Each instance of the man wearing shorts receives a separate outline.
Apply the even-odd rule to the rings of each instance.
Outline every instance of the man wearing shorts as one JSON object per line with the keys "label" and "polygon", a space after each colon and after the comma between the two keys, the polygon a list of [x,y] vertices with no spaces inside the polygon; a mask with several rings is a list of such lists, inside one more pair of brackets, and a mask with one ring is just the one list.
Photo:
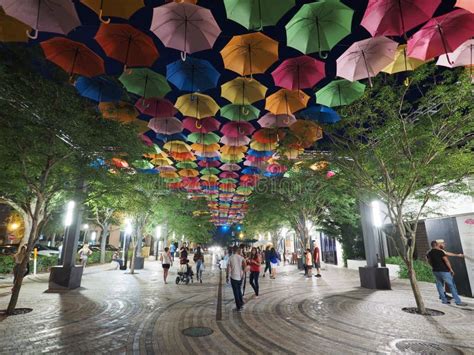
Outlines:
{"label": "man wearing shorts", "polygon": [[314,264],[316,269],[316,273],[315,277],[321,278],[320,269],[320,251],[318,246],[316,245],[314,245],[313,256]]}

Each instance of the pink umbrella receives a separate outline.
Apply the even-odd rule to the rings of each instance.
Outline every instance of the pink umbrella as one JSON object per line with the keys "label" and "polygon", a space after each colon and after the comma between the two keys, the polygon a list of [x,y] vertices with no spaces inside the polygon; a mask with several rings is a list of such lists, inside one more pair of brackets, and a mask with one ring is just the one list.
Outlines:
{"label": "pink umbrella", "polygon": [[201,119],[197,119],[193,117],[186,117],[183,121],[183,127],[191,132],[207,133],[218,130],[221,124],[219,121],[212,117],[208,117]]}
{"label": "pink umbrella", "polygon": [[[416,33],[408,40],[407,51],[408,56],[422,60],[428,60],[433,58],[442,54],[447,54],[454,51],[464,42],[474,36],[474,14],[464,9],[458,9],[443,15],[432,19],[428,22]],[[448,62],[451,63],[448,55]]]}
{"label": "pink umbrella", "polygon": [[201,167],[207,168],[214,167],[219,167],[221,164],[221,162],[214,160],[210,161],[202,160],[198,162],[198,165]]}
{"label": "pink umbrella", "polygon": [[309,56],[299,56],[299,57],[288,59],[284,61],[272,72],[272,76],[276,85],[291,90],[297,90],[311,88],[317,83],[325,77],[325,64]]}
{"label": "pink umbrella", "polygon": [[174,2],[154,8],[152,23],[150,30],[156,34],[166,47],[173,48],[182,51],[182,59],[185,60],[187,53],[192,53],[212,48],[221,31],[210,10],[190,3],[177,3]]}
{"label": "pink umbrella", "polygon": [[145,99],[141,98],[136,102],[135,106],[140,112],[140,113],[155,117],[171,117],[177,114],[177,110],[174,106],[169,100],[160,98],[149,98]]}
{"label": "pink umbrella", "polygon": [[28,36],[33,39],[37,39],[39,31],[63,34],[67,34],[77,27],[81,25],[73,2],[69,0],[61,0],[63,1],[54,0],[0,0],[0,5],[4,10],[6,14],[19,20],[28,25],[34,30],[33,34],[28,33]]}
{"label": "pink umbrella", "polygon": [[216,151],[210,152],[200,152],[196,151],[195,154],[197,156],[211,158],[216,158],[216,157],[220,158],[220,152]]}
{"label": "pink umbrella", "polygon": [[348,80],[353,81],[368,78],[372,87],[371,77],[375,76],[383,69],[393,61],[399,43],[382,36],[371,38],[353,43],[337,60],[337,75]]}
{"label": "pink umbrella", "polygon": [[274,174],[279,174],[283,173],[287,171],[287,167],[279,164],[274,163],[269,165],[268,166],[266,170],[271,173]]}
{"label": "pink umbrella", "polygon": [[153,147],[153,141],[147,136],[143,134],[140,134],[139,137],[142,142],[146,145],[151,147],[152,145]]}
{"label": "pink umbrella", "polygon": [[441,0],[369,0],[369,2],[363,18],[361,24],[373,37],[382,36],[402,36],[408,31],[425,22],[431,19],[435,11],[441,3]]}
{"label": "pink umbrella", "polygon": [[474,13],[474,2],[471,0],[457,0],[455,6],[459,8],[463,8],[473,13]]}
{"label": "pink umbrella", "polygon": [[178,119],[174,117],[160,117],[158,118],[153,118],[148,122],[148,127],[157,133],[166,134],[164,135],[169,135],[182,132],[183,128],[182,122]]}
{"label": "pink umbrella", "polygon": [[250,138],[249,138],[245,136],[241,136],[237,138],[227,137],[228,136],[223,136],[220,141],[222,143],[226,145],[233,146],[241,146],[248,145],[250,142]]}
{"label": "pink umbrella", "polygon": [[261,127],[268,128],[278,128],[287,127],[291,125],[296,122],[296,118],[292,115],[286,115],[284,114],[280,115],[276,115],[269,112],[263,116],[257,121]]}
{"label": "pink umbrella", "polygon": [[241,169],[241,167],[237,164],[231,163],[227,163],[222,165],[221,164],[220,169],[223,171],[237,171]]}
{"label": "pink umbrella", "polygon": [[225,124],[221,129],[221,131],[225,136],[233,138],[237,138],[241,136],[251,135],[255,130],[255,128],[250,123],[245,121],[241,122],[240,121],[236,121],[234,122],[230,122]]}
{"label": "pink umbrella", "polygon": [[219,177],[223,179],[228,178],[233,178],[235,179],[239,178],[239,174],[234,172],[226,171],[225,171],[221,173],[220,172]]}
{"label": "pink umbrella", "polygon": [[163,172],[173,172],[177,170],[175,167],[171,166],[162,166],[158,168],[158,171]]}
{"label": "pink umbrella", "polygon": [[[469,66],[472,73],[472,67],[474,63],[474,39],[470,39],[457,48],[454,52],[447,54],[443,54],[438,58],[437,65],[449,67]],[[448,55],[451,60],[451,63],[448,59]]]}

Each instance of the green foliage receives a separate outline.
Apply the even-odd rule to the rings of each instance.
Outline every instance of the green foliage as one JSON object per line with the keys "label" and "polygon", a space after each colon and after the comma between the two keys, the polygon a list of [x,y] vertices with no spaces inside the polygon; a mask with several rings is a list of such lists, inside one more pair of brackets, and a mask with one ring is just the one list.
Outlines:
{"label": "green foliage", "polygon": [[[419,260],[414,260],[413,262],[414,270],[416,274],[418,281],[422,281],[434,283],[435,281],[430,265],[426,262]],[[403,279],[408,279],[408,271],[407,267],[405,263],[401,257],[390,257],[385,259],[387,264],[394,264],[400,266],[400,271],[398,276]]]}
{"label": "green foliage", "polygon": [[12,256],[0,256],[0,274],[7,274],[12,273],[15,264],[14,260]]}

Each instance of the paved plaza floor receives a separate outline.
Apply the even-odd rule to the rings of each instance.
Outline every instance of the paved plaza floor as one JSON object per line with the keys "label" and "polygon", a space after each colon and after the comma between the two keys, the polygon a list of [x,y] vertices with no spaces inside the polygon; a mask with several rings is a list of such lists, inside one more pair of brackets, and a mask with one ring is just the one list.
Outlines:
{"label": "paved plaza floor", "polygon": [[[281,266],[276,280],[261,278],[261,294],[257,300],[248,284],[245,295],[246,303],[243,313],[235,312],[231,288],[223,280],[221,288],[219,270],[206,270],[203,284],[177,285],[173,283],[176,270],[172,269],[168,286],[163,284],[161,266],[156,262],[146,262],[146,269],[133,276],[118,270],[107,270],[103,267],[92,267],[87,269],[80,289],[61,293],[44,293],[47,287],[46,276],[34,277],[23,286],[18,306],[33,308],[31,313],[0,319],[0,354],[37,353],[71,353],[210,354],[232,354],[247,353],[270,354],[341,354],[400,353],[408,343],[408,349],[428,349],[427,353],[457,353],[474,354],[474,299],[465,299],[471,306],[462,308],[439,304],[434,284],[420,283],[427,306],[445,312],[444,316],[424,317],[403,312],[400,308],[415,305],[409,285],[405,280],[393,281],[393,291],[374,291],[360,288],[357,272],[327,266],[321,279],[306,279],[293,265]],[[0,309],[6,308],[10,289],[5,286],[0,288]],[[199,336],[199,331],[208,331],[209,335]]]}

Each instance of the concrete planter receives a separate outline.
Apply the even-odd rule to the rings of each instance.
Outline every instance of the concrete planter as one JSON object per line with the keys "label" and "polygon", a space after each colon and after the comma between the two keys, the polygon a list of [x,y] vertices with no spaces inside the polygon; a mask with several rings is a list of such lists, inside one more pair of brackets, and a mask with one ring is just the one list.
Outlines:
{"label": "concrete planter", "polygon": [[[366,264],[366,260],[354,260],[348,259],[347,262],[347,267],[348,269],[359,270],[359,267],[364,267],[368,264]],[[386,267],[388,268],[390,277],[392,279],[398,278],[400,270],[400,266],[399,265],[391,264],[387,264]]]}

